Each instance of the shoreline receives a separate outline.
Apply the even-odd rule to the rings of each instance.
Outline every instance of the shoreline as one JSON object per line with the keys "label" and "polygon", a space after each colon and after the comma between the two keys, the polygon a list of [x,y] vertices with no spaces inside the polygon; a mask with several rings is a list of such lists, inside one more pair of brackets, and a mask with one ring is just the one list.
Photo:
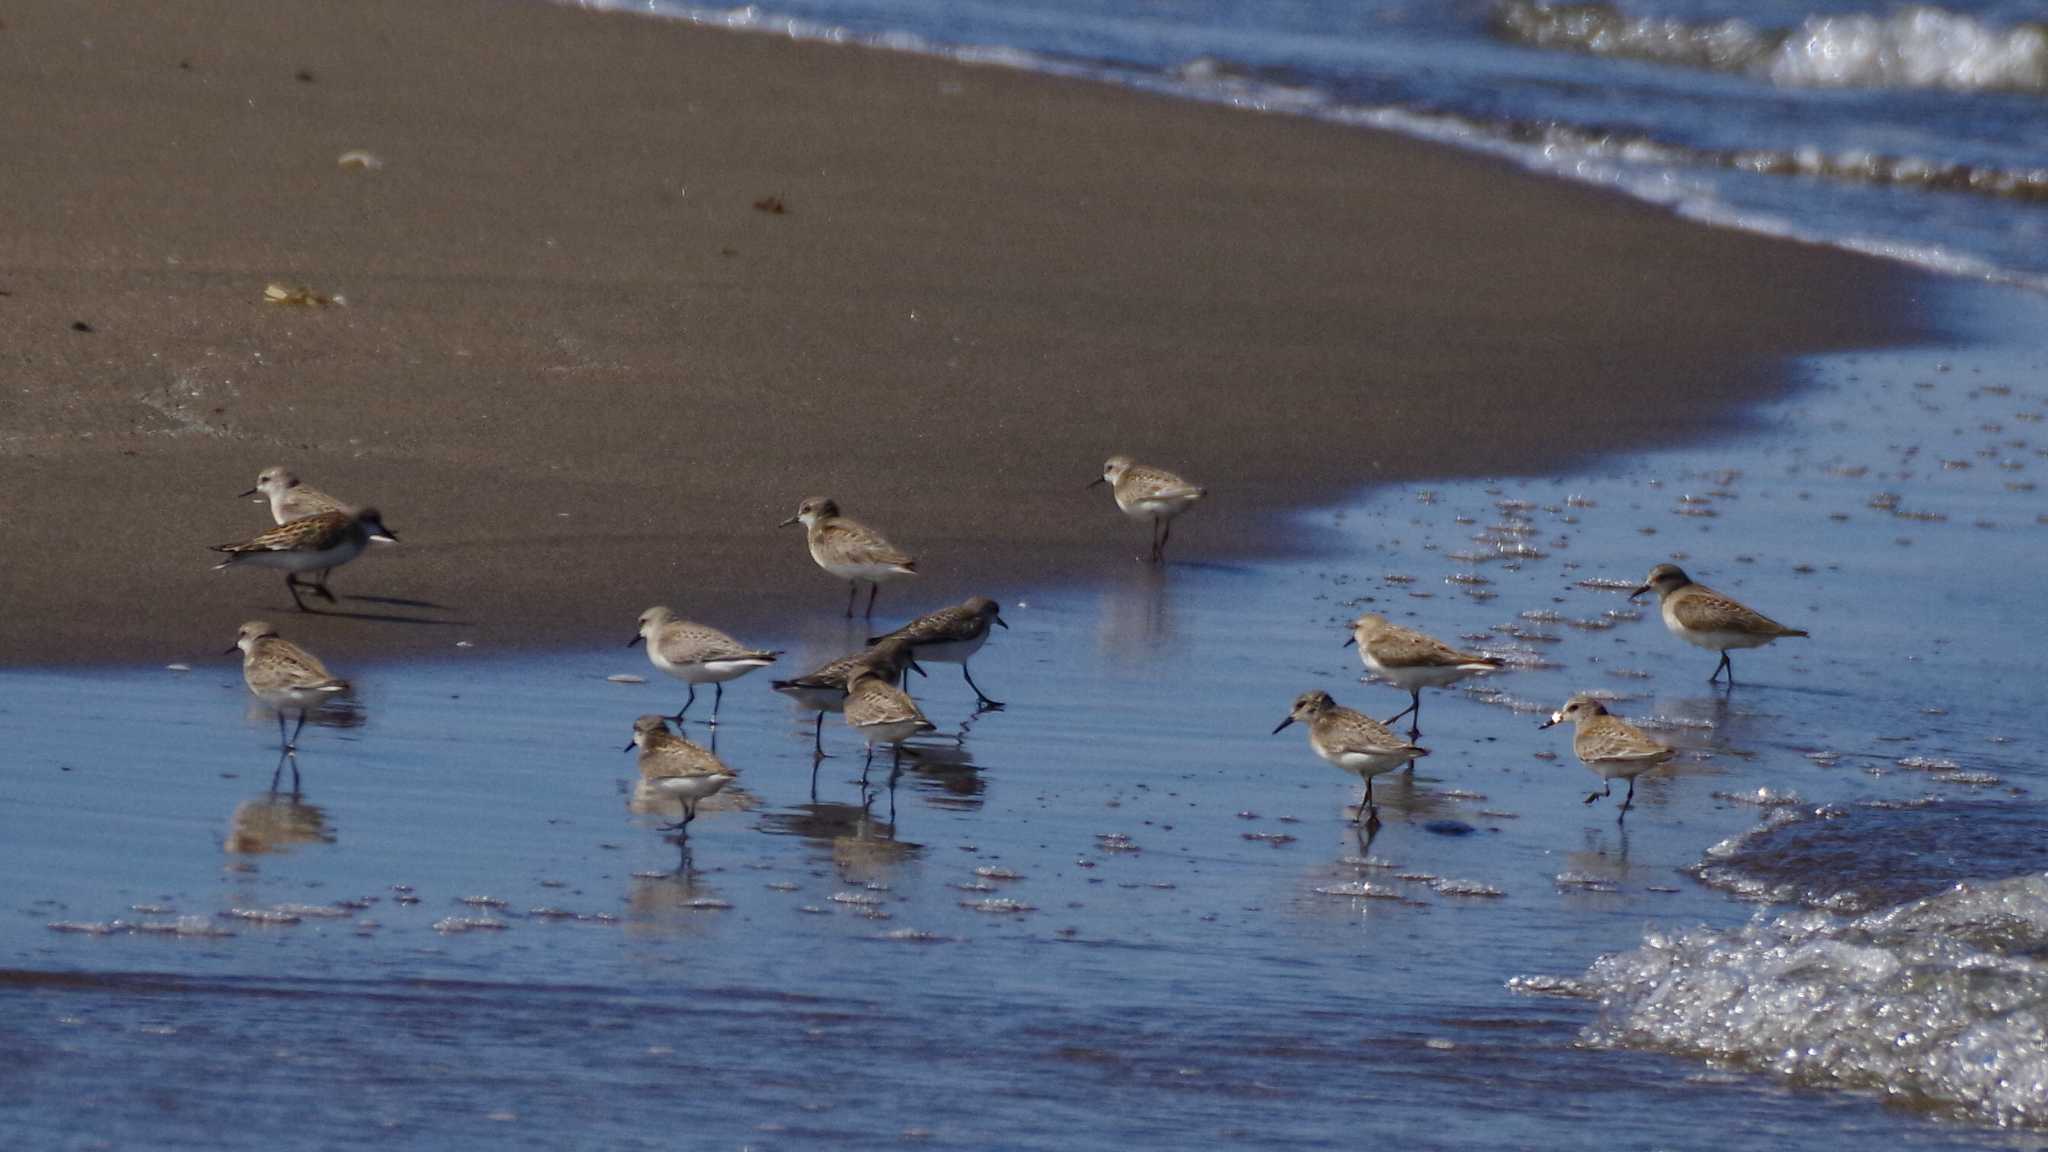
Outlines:
{"label": "shoreline", "polygon": [[[215,0],[170,14],[49,1],[27,4],[2,33],[22,159],[0,178],[24,211],[0,252],[0,312],[17,348],[0,441],[16,560],[1,579],[0,663],[76,665],[115,650],[143,665],[216,653],[244,618],[269,618],[334,657],[433,650],[466,638],[499,649],[592,642],[657,602],[741,634],[770,620],[837,615],[844,593],[777,524],[805,496],[825,493],[917,555],[931,575],[884,590],[876,625],[935,603],[1110,573],[1138,550],[1143,529],[1083,486],[1115,451],[1183,471],[1216,494],[1175,532],[1179,560],[1290,553],[1302,545],[1289,513],[1380,482],[1549,470],[1605,452],[1677,442],[1740,425],[1751,403],[1783,393],[1793,356],[1925,339],[1933,324],[1914,303],[1934,278],[1878,259],[1709,227],[1624,197],[1395,134],[873,48],[788,41],[645,16],[531,5],[375,3],[278,15],[257,3]],[[277,462],[343,498],[379,505],[404,540],[335,574],[344,608],[375,619],[296,614],[272,573],[210,572],[204,546],[256,533],[268,517],[232,497]],[[347,296],[347,306],[302,311],[261,302],[273,280]],[[383,158],[376,172],[336,166],[356,147]]]}

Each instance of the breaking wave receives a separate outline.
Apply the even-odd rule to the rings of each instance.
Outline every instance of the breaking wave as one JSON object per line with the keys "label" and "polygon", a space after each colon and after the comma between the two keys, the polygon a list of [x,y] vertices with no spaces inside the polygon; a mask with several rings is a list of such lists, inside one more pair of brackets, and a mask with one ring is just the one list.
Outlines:
{"label": "breaking wave", "polygon": [[1501,0],[1492,14],[1490,28],[1499,38],[1529,46],[1745,74],[1785,87],[1859,87],[2048,93],[2048,25],[2028,23],[2002,27],[1936,7],[1914,6],[1887,13],[1814,14],[1792,28],[1759,27],[1737,18],[1705,24],[1631,13],[1608,3],[1548,4],[1532,0]]}

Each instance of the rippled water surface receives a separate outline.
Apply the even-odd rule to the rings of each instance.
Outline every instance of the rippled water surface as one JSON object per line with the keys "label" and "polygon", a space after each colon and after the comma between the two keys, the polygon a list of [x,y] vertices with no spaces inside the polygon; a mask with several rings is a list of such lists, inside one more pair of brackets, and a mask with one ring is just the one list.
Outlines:
{"label": "rippled water surface", "polygon": [[[606,680],[651,671],[621,647],[538,655],[451,647],[441,660],[355,667],[357,706],[306,730],[296,797],[231,660],[194,653],[191,669],[0,673],[0,739],[10,751],[0,826],[12,880],[0,905],[0,1125],[15,1148],[184,1146],[881,1147],[1356,1146],[1362,1132],[1404,1146],[2031,1146],[2017,1087],[1872,1042],[1869,998],[1890,996],[1882,951],[1938,986],[1975,965],[2007,973],[2002,997],[1930,1000],[1928,1026],[1975,1038],[2041,1007],[2040,763],[2045,730],[2029,668],[2048,626],[2029,603],[2045,546],[2043,349],[1959,347],[1841,357],[1804,366],[1811,386],[1723,444],[1595,464],[1572,476],[1401,486],[1304,519],[1316,558],[1241,567],[1203,565],[1199,510],[1174,535],[1183,559],[1161,574],[1120,555],[1075,589],[999,588],[1009,623],[975,661],[976,680],[1010,707],[977,715],[955,668],[912,684],[942,733],[916,747],[893,790],[881,761],[869,776],[836,718],[813,786],[810,727],[756,676],[730,685],[717,742],[744,789],[700,816],[685,854],[634,801],[625,743],[634,715],[680,704],[672,685]],[[1298,729],[1268,734],[1305,688],[1390,716],[1402,695],[1359,680],[1342,622],[1365,607],[1508,656],[1516,669],[1425,700],[1421,771],[1380,779],[1384,824],[1368,846],[1349,822],[1358,784],[1314,759]],[[1672,558],[1814,637],[1736,656],[1737,688],[1709,689],[1712,654],[1681,646],[1622,595],[1654,562]],[[1596,690],[1684,751],[1645,780],[1625,824],[1539,715],[1576,690]],[[1788,970],[1841,1005],[1767,1034],[1726,1011],[1730,980],[1806,1004]],[[799,664],[857,643],[822,581],[817,614],[773,638]],[[1823,1035],[1860,1071],[1833,1078],[1759,1048]],[[1853,948],[1868,964],[1787,970],[1785,948]],[[2012,332],[2048,332],[2028,303],[1969,300]],[[1910,942],[1891,934],[1915,899],[1941,901]],[[1999,888],[2002,928],[1950,885]],[[318,621],[280,620],[318,650]],[[1890,1107],[1873,1088],[1911,1084]]]}

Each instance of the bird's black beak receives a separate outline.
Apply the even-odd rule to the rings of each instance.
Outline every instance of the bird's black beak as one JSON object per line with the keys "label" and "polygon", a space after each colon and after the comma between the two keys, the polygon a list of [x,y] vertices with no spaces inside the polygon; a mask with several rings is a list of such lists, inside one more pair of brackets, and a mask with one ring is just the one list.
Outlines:
{"label": "bird's black beak", "polygon": [[259,494],[259,488],[252,488],[239,494],[238,498],[247,498],[255,496]]}
{"label": "bird's black beak", "polygon": [[1291,715],[1283,720],[1272,730],[1272,734],[1276,734],[1283,730],[1294,722],[1294,717]]}
{"label": "bird's black beak", "polygon": [[387,528],[383,528],[379,532],[372,534],[371,539],[376,540],[380,540],[391,543],[398,543],[399,539],[396,532]]}
{"label": "bird's black beak", "polygon": [[922,677],[928,678],[928,673],[924,670],[920,664],[913,660],[908,663],[907,667]]}
{"label": "bird's black beak", "polygon": [[1092,488],[1100,485],[1106,482],[1106,477],[1102,476],[1098,476],[1088,484],[1084,488]]}
{"label": "bird's black beak", "polygon": [[631,648],[642,642],[643,637],[636,633],[627,643],[625,646]]}
{"label": "bird's black beak", "polygon": [[1005,621],[998,615],[994,617],[994,623],[1008,631],[1009,627]]}
{"label": "bird's black beak", "polygon": [[1554,716],[1537,725],[1539,730],[1543,730],[1556,725],[1559,721]]}
{"label": "bird's black beak", "polygon": [[1651,585],[1647,584],[1637,588],[1629,594],[1628,600],[1633,602],[1645,593],[1651,590]]}
{"label": "bird's black beak", "polygon": [[636,740],[629,740],[629,741],[622,751],[629,752],[633,751],[636,746],[637,742]]}
{"label": "bird's black beak", "polygon": [[800,523],[800,517],[793,516],[779,523],[778,527],[786,527]]}
{"label": "bird's black beak", "polygon": [[1342,646],[1346,648],[1353,646],[1356,642],[1356,638],[1354,634],[1353,636],[1347,637]]}
{"label": "bird's black beak", "polygon": [[239,644],[230,646],[230,648],[226,649],[223,654],[233,654],[239,651]]}

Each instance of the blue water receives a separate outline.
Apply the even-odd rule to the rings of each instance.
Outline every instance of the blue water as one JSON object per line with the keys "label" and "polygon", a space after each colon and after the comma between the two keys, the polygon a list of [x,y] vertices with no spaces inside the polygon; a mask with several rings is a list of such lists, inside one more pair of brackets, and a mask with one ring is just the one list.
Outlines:
{"label": "blue water", "polygon": [[1525,0],[1346,0],[1245,4],[1216,0],[952,2],[948,0],[779,0],[740,8],[675,0],[584,0],[592,6],[646,10],[733,26],[866,42],[1101,78],[1207,99],[1394,128],[1506,154],[1540,170],[1617,187],[1698,217],[1765,231],[1806,236],[1968,275],[2048,286],[2048,4],[2040,0],[1958,0],[1938,9],[1856,0],[1627,0],[1617,5],[1544,6]]}
{"label": "blue water", "polygon": [[[451,647],[444,657],[346,666],[359,697],[304,737],[299,791],[272,790],[275,730],[226,659],[193,667],[0,671],[1,829],[10,879],[0,907],[0,1146],[28,1148],[513,1147],[1356,1147],[1364,1134],[1398,1147],[2036,1147],[2043,1121],[2025,1076],[2048,1071],[2035,1021],[2048,1007],[2048,881],[2041,876],[2047,727],[2028,668],[2048,638],[2032,602],[2048,536],[2041,492],[2048,347],[2026,341],[1835,356],[1798,366],[1806,388],[1721,442],[1594,462],[1564,475],[1388,486],[1302,518],[1317,560],[1204,564],[1199,509],[1174,533],[1181,560],[1162,573],[1117,553],[1075,587],[998,588],[1009,624],[975,659],[975,679],[1010,707],[981,715],[954,668],[911,683],[940,732],[920,743],[893,789],[834,720],[814,777],[810,725],[756,675],[728,686],[717,748],[741,781],[694,825],[687,854],[634,800],[624,744],[634,717],[682,697],[619,646],[511,656]],[[1366,608],[1515,657],[1517,669],[1426,699],[1420,771],[1379,781],[1384,826],[1365,842],[1349,819],[1360,789],[1274,725],[1309,687],[1384,717],[1406,698],[1361,676],[1342,622]],[[1681,646],[1621,591],[1670,558],[1814,636],[1737,656],[1739,687],[1709,688],[1712,654]],[[1625,824],[1540,714],[1589,689],[1684,749],[1672,766],[1645,778]],[[804,661],[836,654],[865,635],[828,601],[764,640]],[[2005,333],[2047,331],[2038,299],[1980,287],[1961,312]],[[1918,1036],[1993,1038],[2016,1079],[2002,1084],[1966,1044],[1909,1045],[1875,1006],[1913,1012]],[[1768,1009],[1730,1010],[1736,984]]]}

